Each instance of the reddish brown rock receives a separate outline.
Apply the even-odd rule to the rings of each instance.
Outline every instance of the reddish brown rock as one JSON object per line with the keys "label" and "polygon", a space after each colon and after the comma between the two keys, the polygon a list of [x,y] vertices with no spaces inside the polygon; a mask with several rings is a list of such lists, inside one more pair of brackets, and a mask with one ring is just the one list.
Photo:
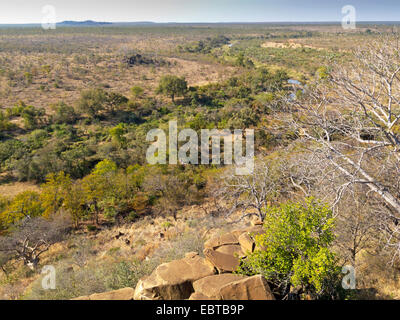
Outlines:
{"label": "reddish brown rock", "polygon": [[193,292],[189,298],[189,300],[217,300],[219,299],[208,297],[200,293],[196,292],[194,292],[194,294]]}
{"label": "reddish brown rock", "polygon": [[[213,299],[220,300],[221,298],[219,294],[220,289],[227,284],[233,282],[244,279],[246,276],[226,273],[224,274],[214,275],[203,278],[198,280],[193,283],[193,287],[196,293],[205,297],[209,299]],[[205,300],[203,299],[194,299],[194,296],[191,300]]]}
{"label": "reddish brown rock", "polygon": [[134,296],[134,289],[132,288],[124,288],[117,290],[108,292],[93,294],[89,296],[89,300],[133,300]]}
{"label": "reddish brown rock", "polygon": [[215,268],[204,259],[197,255],[198,254],[188,253],[184,259],[172,261],[172,262],[162,264],[156,268],[150,276],[142,278],[137,284],[134,296],[135,300],[175,300],[188,299],[193,292],[193,282],[199,279],[215,274]]}
{"label": "reddish brown rock", "polygon": [[107,292],[93,294],[89,296],[83,296],[72,299],[70,300],[133,300],[134,296],[134,289],[132,288],[125,288],[121,289]]}
{"label": "reddish brown rock", "polygon": [[267,282],[263,276],[259,275],[251,277],[245,279],[230,283],[226,285],[221,288],[219,293],[223,300],[276,300]]}
{"label": "reddish brown rock", "polygon": [[251,253],[253,252],[255,247],[255,243],[254,239],[250,236],[250,234],[246,232],[239,236],[239,243],[243,252],[247,254],[247,253]]}
{"label": "reddish brown rock", "polygon": [[251,223],[252,226],[259,226],[263,225],[263,222],[259,219],[261,218],[255,217],[253,217],[253,218],[250,223]]}
{"label": "reddish brown rock", "polygon": [[221,246],[228,245],[236,245],[240,242],[238,242],[238,238],[243,231],[234,231],[223,235],[214,237],[206,241],[204,245],[205,248],[215,249]]}
{"label": "reddish brown rock", "polygon": [[236,270],[239,265],[239,258],[231,255],[222,253],[208,248],[207,248],[205,249],[204,250],[204,254],[207,260],[217,269],[219,273],[232,272]]}
{"label": "reddish brown rock", "polygon": [[240,245],[223,245],[225,246],[221,246],[214,250],[221,253],[230,255],[236,257],[236,256],[240,257],[244,257],[245,255]]}

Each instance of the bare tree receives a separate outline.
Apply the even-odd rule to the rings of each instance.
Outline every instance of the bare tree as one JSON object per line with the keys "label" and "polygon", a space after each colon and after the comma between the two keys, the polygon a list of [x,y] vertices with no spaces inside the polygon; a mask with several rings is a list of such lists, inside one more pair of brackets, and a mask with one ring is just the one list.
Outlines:
{"label": "bare tree", "polygon": [[375,210],[374,202],[369,199],[366,195],[366,186],[362,185],[357,185],[343,197],[338,205],[340,213],[337,217],[336,224],[336,244],[343,250],[342,255],[346,260],[351,262],[352,266],[357,267],[357,255],[363,250],[369,251],[370,250],[376,248],[376,240],[378,240],[379,228],[380,212]]}
{"label": "bare tree", "polygon": [[366,187],[366,194],[376,198],[380,206],[380,211],[387,214],[389,224],[383,228],[389,233],[388,244],[397,248],[400,255],[400,135],[400,50],[398,37],[394,35],[379,38],[380,39],[355,52],[353,61],[345,66],[334,66],[327,78],[305,88],[302,97],[288,102],[292,107],[291,124],[296,128],[306,147],[314,156],[315,164],[319,163],[330,172],[329,179],[337,184],[333,206],[337,205],[354,185],[362,185]]}
{"label": "bare tree", "polygon": [[275,171],[277,168],[277,164],[273,164],[271,161],[263,160],[255,162],[255,167],[253,173],[249,175],[236,175],[233,167],[227,171],[220,181],[222,185],[218,185],[214,196],[218,197],[220,201],[225,203],[227,207],[226,217],[230,217],[235,213],[241,213],[240,217],[237,222],[247,217],[256,216],[261,221],[265,220],[266,209],[268,205],[275,201],[282,190],[283,185],[279,179],[280,176]]}
{"label": "bare tree", "polygon": [[70,223],[65,216],[57,216],[50,221],[40,217],[34,218],[27,218],[22,221],[10,235],[0,238],[0,252],[13,254],[18,259],[23,260],[24,264],[35,270],[40,260],[40,256],[49,249],[51,245],[63,239],[70,227]]}
{"label": "bare tree", "polygon": [[12,254],[5,252],[0,252],[0,268],[6,276],[7,277],[8,277],[9,273],[7,269],[7,265],[8,263],[12,258],[13,257]]}

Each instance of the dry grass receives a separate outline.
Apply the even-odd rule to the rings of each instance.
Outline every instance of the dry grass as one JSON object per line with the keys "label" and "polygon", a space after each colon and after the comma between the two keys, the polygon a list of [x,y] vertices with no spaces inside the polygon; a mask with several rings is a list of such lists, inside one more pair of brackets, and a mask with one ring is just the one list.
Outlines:
{"label": "dry grass", "polygon": [[[12,52],[0,52],[0,108],[11,107],[20,100],[37,107],[47,108],[52,104],[62,101],[72,104],[77,100],[81,91],[88,88],[97,87],[104,87],[123,94],[129,97],[131,86],[142,86],[148,94],[153,93],[162,75],[173,74],[186,77],[189,85],[196,85],[219,81],[227,78],[235,72],[235,68],[223,65],[211,61],[189,60],[177,57],[175,49],[179,42],[180,37],[170,38],[160,38],[155,35],[147,37],[130,35],[124,37],[111,36],[105,39],[100,38],[97,47],[72,53],[52,52],[47,53],[37,52],[25,52],[20,49],[16,49]],[[128,67],[123,58],[135,52],[143,54],[156,59],[163,59],[171,64],[164,66],[140,65]],[[62,36],[48,41],[60,50],[64,50],[62,46],[82,45],[78,40],[68,36]],[[7,43],[17,43],[21,45],[35,41],[45,41],[38,36],[11,36],[1,40]],[[33,81],[27,82],[25,73],[30,73]],[[97,39],[92,34],[90,40]]]}
{"label": "dry grass", "polygon": [[7,197],[13,197],[19,193],[25,191],[35,191],[39,192],[39,186],[38,186],[33,183],[27,182],[15,182],[11,183],[0,185],[0,196]]}

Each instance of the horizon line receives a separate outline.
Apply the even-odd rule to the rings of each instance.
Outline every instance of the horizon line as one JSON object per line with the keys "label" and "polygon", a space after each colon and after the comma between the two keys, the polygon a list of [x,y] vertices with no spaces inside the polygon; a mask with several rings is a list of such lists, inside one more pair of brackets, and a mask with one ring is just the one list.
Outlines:
{"label": "horizon line", "polygon": [[[56,22],[56,24],[59,24],[67,22],[77,23],[92,22],[102,24],[100,23],[109,24],[121,24],[140,23],[163,24],[271,24],[280,23],[284,24],[317,23],[341,23],[341,20],[319,20],[311,21],[307,20],[291,21],[231,21],[191,21],[179,22],[175,21],[157,22],[149,20],[127,21],[99,21],[88,19],[84,20],[64,20]],[[361,20],[356,23],[400,23],[400,20]],[[0,26],[7,25],[40,25],[43,23],[41,22],[11,23],[1,23],[0,21]]]}

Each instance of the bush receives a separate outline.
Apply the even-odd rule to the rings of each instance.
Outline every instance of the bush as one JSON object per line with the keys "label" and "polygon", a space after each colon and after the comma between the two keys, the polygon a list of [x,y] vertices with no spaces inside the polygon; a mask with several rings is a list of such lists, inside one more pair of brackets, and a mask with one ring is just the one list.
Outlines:
{"label": "bush", "polygon": [[59,103],[52,105],[51,107],[54,112],[53,119],[54,123],[59,124],[65,123],[70,124],[71,124],[75,123],[78,118],[78,116],[75,111],[74,108],[68,105],[63,102],[59,102]]}
{"label": "bush", "polygon": [[140,98],[143,94],[144,93],[144,89],[143,88],[138,86],[135,86],[131,88],[131,92],[132,96],[136,98]]}
{"label": "bush", "polygon": [[246,275],[263,274],[268,281],[277,286],[282,296],[286,296],[290,291],[291,287],[300,287],[304,293],[311,294],[314,298],[331,297],[336,297],[336,288],[338,276],[340,271],[336,262],[335,254],[329,249],[334,239],[333,229],[334,225],[334,219],[329,208],[310,198],[306,200],[306,204],[294,203],[289,203],[276,207],[268,207],[264,224],[264,233],[256,237],[256,245],[260,248],[243,260],[238,272]]}

